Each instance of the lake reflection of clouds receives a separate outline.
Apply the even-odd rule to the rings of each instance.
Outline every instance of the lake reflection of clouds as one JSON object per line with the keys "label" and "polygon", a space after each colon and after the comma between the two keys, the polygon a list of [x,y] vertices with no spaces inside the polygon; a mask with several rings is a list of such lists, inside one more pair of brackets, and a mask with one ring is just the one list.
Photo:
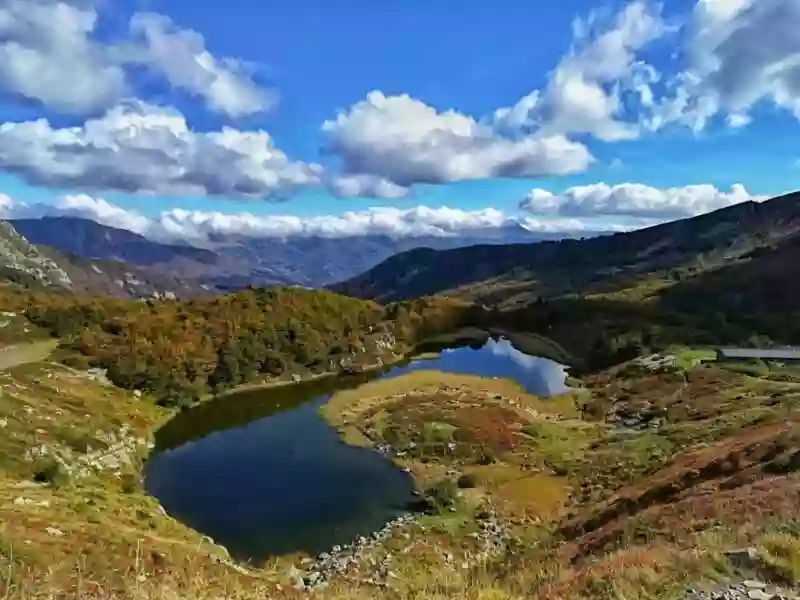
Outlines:
{"label": "lake reflection of clouds", "polygon": [[[541,396],[552,396],[570,391],[565,383],[566,375],[566,367],[550,359],[528,355],[514,347],[508,339],[488,339],[485,345],[479,348],[461,347],[442,350],[438,356],[412,363],[408,370],[421,369],[437,369],[450,372],[472,374],[487,377],[496,377],[514,379],[530,393]],[[400,375],[407,370],[401,368],[391,372],[388,377]]]}
{"label": "lake reflection of clouds", "polygon": [[566,367],[552,360],[546,358],[528,355],[515,348],[508,340],[504,339],[495,340],[490,338],[485,347],[492,355],[509,359],[518,367],[539,379],[549,395],[564,393],[570,389],[565,385]]}

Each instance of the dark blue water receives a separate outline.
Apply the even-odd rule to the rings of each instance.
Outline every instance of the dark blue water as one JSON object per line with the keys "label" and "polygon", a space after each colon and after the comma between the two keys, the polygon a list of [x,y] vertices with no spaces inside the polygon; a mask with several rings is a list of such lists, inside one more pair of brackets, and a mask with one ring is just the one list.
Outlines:
{"label": "dark blue water", "polygon": [[[367,376],[323,380],[271,389],[242,392],[210,402],[177,415],[156,435],[157,451],[146,466],[146,486],[149,493],[158,498],[168,513],[225,546],[238,559],[258,561],[266,557],[298,551],[315,554],[379,529],[384,523],[408,511],[414,489],[412,479],[377,452],[343,444],[336,433],[318,416],[318,409],[336,390],[356,386],[367,380]],[[490,340],[481,349],[461,348],[441,351],[436,358],[411,362],[372,377],[392,377],[415,370],[426,369],[514,379],[530,392],[544,397],[566,391],[564,367],[550,360],[522,354],[504,340]]]}

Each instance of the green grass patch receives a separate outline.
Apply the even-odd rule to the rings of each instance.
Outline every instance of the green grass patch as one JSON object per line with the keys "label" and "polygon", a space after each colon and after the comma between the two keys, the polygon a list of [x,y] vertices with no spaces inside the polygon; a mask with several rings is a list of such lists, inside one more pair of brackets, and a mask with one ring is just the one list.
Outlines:
{"label": "green grass patch", "polygon": [[597,429],[589,427],[578,427],[568,424],[556,422],[541,421],[527,424],[522,427],[521,432],[524,437],[523,445],[529,451],[534,460],[550,468],[560,475],[567,475],[576,471],[591,441],[597,437]]}
{"label": "green grass patch", "polygon": [[764,536],[759,542],[758,547],[759,557],[767,568],[787,583],[794,586],[800,584],[800,533],[793,531],[783,533],[774,533]]}
{"label": "green grass patch", "polygon": [[691,369],[703,362],[713,361],[716,357],[716,350],[709,348],[694,348],[672,347],[664,354],[670,354],[675,356],[675,366],[682,369]]}
{"label": "green grass patch", "polygon": [[425,442],[436,443],[443,443],[450,442],[458,428],[456,426],[449,423],[432,421],[423,423],[423,438]]}

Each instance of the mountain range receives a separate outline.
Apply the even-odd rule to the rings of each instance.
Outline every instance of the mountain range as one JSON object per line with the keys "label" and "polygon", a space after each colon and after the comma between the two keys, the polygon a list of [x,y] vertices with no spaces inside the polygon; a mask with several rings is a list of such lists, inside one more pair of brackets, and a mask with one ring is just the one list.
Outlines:
{"label": "mountain range", "polygon": [[[172,291],[190,295],[239,289],[252,285],[296,285],[312,288],[321,287],[351,278],[371,268],[392,255],[415,248],[450,249],[476,244],[501,244],[557,238],[572,235],[567,233],[540,234],[532,232],[519,225],[466,231],[456,236],[425,236],[391,237],[387,235],[371,235],[340,237],[250,237],[214,236],[202,247],[152,240],[131,231],[106,226],[87,219],[72,217],[45,217],[34,219],[18,219],[11,221],[15,229],[31,243],[83,261],[109,261],[126,264],[136,268],[140,279],[180,278],[172,283],[181,289]],[[591,232],[582,235],[599,235],[603,232]]]}
{"label": "mountain range", "polygon": [[535,300],[579,293],[586,296],[646,292],[754,260],[770,260],[772,271],[776,260],[785,261],[800,234],[800,191],[762,202],[745,202],[709,213],[626,233],[604,234],[597,231],[578,240],[565,234],[540,235],[518,226],[465,232],[455,237],[398,237],[371,235],[336,238],[316,237],[260,238],[216,236],[203,247],[152,240],[133,232],[74,217],[53,217],[13,220],[0,230],[0,264],[6,278],[29,279],[65,286],[76,291],[135,298],[169,295],[185,298],[218,293],[252,286],[291,285],[312,288],[326,287],[348,295],[385,302],[444,293],[499,306],[514,306]]}
{"label": "mountain range", "polygon": [[36,245],[19,233],[11,223],[0,221],[0,281],[10,281],[30,287],[48,287],[67,290],[81,294],[91,294],[123,298],[138,298],[159,297],[163,295],[179,297],[190,297],[212,292],[211,288],[191,279],[187,279],[173,273],[141,267],[117,260],[105,259],[88,259],[44,245]]}
{"label": "mountain range", "polygon": [[751,260],[754,250],[777,247],[800,234],[800,191],[762,202],[745,202],[702,215],[629,232],[578,240],[570,239],[498,246],[480,245],[447,250],[415,249],[395,255],[351,280],[332,286],[333,290],[349,295],[386,302],[442,293],[461,296],[486,303],[510,305],[527,302],[536,297],[556,297],[579,292],[584,295],[613,293],[659,280],[682,281],[738,261]]}

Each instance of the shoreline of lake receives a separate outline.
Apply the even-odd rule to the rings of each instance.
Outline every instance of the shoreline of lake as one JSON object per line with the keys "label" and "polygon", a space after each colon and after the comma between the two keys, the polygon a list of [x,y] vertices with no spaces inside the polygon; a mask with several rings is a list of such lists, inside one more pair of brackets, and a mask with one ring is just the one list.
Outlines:
{"label": "shoreline of lake", "polygon": [[[283,381],[237,388],[237,393],[229,391],[225,402],[206,402],[178,414],[162,430],[156,449],[147,462],[146,487],[176,519],[214,539],[241,560],[253,560],[301,551],[319,553],[381,528],[385,524],[410,509],[420,488],[417,479],[384,453],[352,445],[319,411],[338,391],[356,390],[369,381],[380,385],[412,372],[439,371],[449,378],[480,380],[493,387],[502,386],[545,396],[564,385],[561,364],[541,357],[524,355],[506,339],[490,340],[484,346],[447,349],[428,360],[408,360],[425,354],[399,355],[393,363],[367,366],[347,378],[324,374],[298,382]],[[234,507],[219,514],[218,506]],[[217,484],[206,490],[210,479]],[[383,367],[388,372],[374,374]]]}
{"label": "shoreline of lake", "polygon": [[328,378],[345,377],[349,375],[366,374],[407,362],[435,359],[441,350],[486,344],[489,339],[507,339],[514,348],[525,354],[548,359],[562,364],[568,369],[572,358],[567,351],[554,341],[540,335],[497,328],[489,328],[465,327],[451,334],[446,334],[425,339],[417,344],[408,352],[401,354],[395,354],[391,360],[385,360],[381,357],[382,363],[372,363],[353,370],[341,369],[303,376],[296,380],[290,379],[279,379],[268,381],[243,383],[218,393],[211,392],[201,397],[198,405],[241,393],[278,388],[322,380]]}
{"label": "shoreline of lake", "polygon": [[[300,376],[298,380],[288,379],[243,383],[217,393],[210,392],[201,397],[198,404],[217,400],[240,393],[271,389],[299,384],[334,377],[342,377],[363,373],[370,373],[408,361],[429,360],[439,355],[438,351],[430,350],[434,347],[449,348],[459,348],[479,343],[483,346],[489,339],[505,338],[520,352],[560,362],[558,355],[568,357],[566,351],[553,341],[538,335],[493,328],[485,329],[474,327],[465,327],[451,334],[437,336],[423,340],[410,351],[403,354],[396,354],[392,360],[385,360],[379,356],[383,362],[369,364],[353,370],[341,369],[319,373],[315,373],[310,376]],[[527,350],[545,350],[543,352]]]}
{"label": "shoreline of lake", "polygon": [[331,378],[342,377],[378,371],[384,368],[393,366],[408,360],[413,360],[418,357],[415,353],[399,355],[392,360],[366,365],[354,370],[341,369],[334,371],[325,371],[321,373],[315,373],[310,376],[302,376],[298,379],[278,379],[273,381],[251,382],[241,384],[218,393],[209,393],[201,397],[200,404],[247,392],[280,388]]}

